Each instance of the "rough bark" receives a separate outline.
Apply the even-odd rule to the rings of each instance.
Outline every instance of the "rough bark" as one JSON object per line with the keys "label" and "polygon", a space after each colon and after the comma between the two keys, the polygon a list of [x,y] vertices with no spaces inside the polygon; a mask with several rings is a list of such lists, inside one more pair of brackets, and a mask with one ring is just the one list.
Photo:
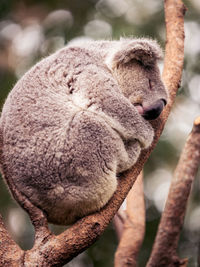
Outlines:
{"label": "rough bark", "polygon": [[127,197],[126,212],[126,217],[123,223],[123,229],[121,235],[120,242],[117,249],[115,256],[115,267],[137,266],[137,258],[143,241],[145,229],[145,207],[143,189],[143,176],[141,172],[129,193]]}
{"label": "rough bark", "polygon": [[1,215],[0,216],[0,266],[8,266],[12,267],[23,266],[23,252],[12,239],[5,228],[5,227],[3,223]]}
{"label": "rough bark", "polygon": [[154,244],[151,256],[147,265],[148,267],[153,266],[181,266],[186,263],[186,260],[182,260],[178,258],[177,254],[177,249],[180,233],[183,223],[187,202],[191,189],[192,183],[194,179],[200,164],[200,117],[195,120],[192,132],[188,138],[182,153],[171,183],[170,189],[166,204],[161,220],[156,238]]}
{"label": "rough bark", "polygon": [[[2,224],[0,226],[0,240],[4,240],[3,243],[9,242],[7,250],[16,250],[17,255],[21,255],[22,262],[21,265],[17,263],[13,257],[13,264],[9,266],[38,266],[61,266],[86,249],[97,240],[97,239],[103,232],[121,205],[142,169],[144,164],[157,142],[168,116],[177,91],[180,83],[182,71],[184,53],[183,49],[184,45],[184,40],[183,19],[185,10],[184,6],[180,0],[166,0],[165,4],[166,20],[167,36],[165,61],[163,77],[165,83],[170,93],[170,99],[169,103],[165,109],[162,116],[153,123],[153,127],[155,128],[155,138],[151,148],[143,152],[134,167],[130,170],[122,174],[119,180],[118,187],[114,195],[107,205],[98,213],[93,214],[82,219],[76,223],[74,225],[59,236],[55,236],[49,232],[45,219],[41,219],[41,224],[37,224],[36,235],[36,240],[34,246],[31,250],[23,252],[19,251],[15,245],[9,239],[7,234],[3,234],[5,230]],[[2,257],[1,262],[4,262],[7,256],[1,253]],[[6,266],[5,264],[1,264],[1,266]]]}

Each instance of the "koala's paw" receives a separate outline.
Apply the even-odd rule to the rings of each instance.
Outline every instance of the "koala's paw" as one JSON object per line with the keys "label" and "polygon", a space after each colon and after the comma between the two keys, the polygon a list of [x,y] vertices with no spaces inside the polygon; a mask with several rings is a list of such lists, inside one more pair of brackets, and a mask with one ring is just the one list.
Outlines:
{"label": "koala's paw", "polygon": [[140,143],[142,149],[145,149],[151,146],[152,143],[154,138],[154,131],[152,127],[149,122],[146,122],[146,120],[142,127],[141,125],[140,128],[138,130],[138,140]]}

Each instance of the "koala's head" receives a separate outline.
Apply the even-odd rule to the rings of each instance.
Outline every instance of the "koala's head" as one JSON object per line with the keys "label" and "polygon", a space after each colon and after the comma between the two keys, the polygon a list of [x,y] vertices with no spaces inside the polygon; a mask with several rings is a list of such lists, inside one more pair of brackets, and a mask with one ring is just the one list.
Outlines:
{"label": "koala's head", "polygon": [[147,120],[151,120],[155,119],[159,116],[167,102],[168,95],[164,85],[161,79],[160,72],[157,64],[158,60],[162,58],[162,52],[159,46],[155,41],[147,39],[139,39],[135,40],[122,40],[120,43],[120,47],[117,47],[113,53],[107,60],[107,64],[113,73],[118,82],[121,89],[123,93],[138,110],[141,115]]}

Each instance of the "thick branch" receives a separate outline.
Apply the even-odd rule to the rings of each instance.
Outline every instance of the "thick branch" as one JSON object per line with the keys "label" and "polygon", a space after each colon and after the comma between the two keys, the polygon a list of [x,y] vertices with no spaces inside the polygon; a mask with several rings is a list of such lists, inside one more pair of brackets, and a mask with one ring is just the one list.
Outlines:
{"label": "thick branch", "polygon": [[145,209],[143,189],[143,176],[141,172],[134,184],[127,197],[127,202],[126,213],[127,215],[125,220],[122,234],[119,245],[116,252],[115,257],[115,267],[137,266],[137,257],[143,241],[145,229]]}
{"label": "thick branch", "polygon": [[195,122],[191,133],[187,141],[174,174],[164,212],[162,216],[160,224],[150,259],[147,265],[148,267],[153,266],[178,266],[182,265],[185,261],[178,258],[176,254],[180,233],[183,223],[187,202],[190,192],[192,183],[194,179],[198,169],[200,162],[200,116]]}

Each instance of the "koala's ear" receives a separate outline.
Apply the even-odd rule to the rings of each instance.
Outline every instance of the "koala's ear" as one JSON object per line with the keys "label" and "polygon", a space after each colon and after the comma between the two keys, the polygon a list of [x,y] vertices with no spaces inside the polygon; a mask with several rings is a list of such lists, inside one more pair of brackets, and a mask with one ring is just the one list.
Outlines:
{"label": "koala's ear", "polygon": [[114,51],[110,51],[112,52],[107,56],[106,61],[107,66],[111,69],[117,68],[122,64],[126,64],[132,60],[134,59],[141,62],[143,65],[148,66],[154,64],[157,59],[162,59],[163,56],[162,51],[160,47],[156,41],[148,39],[122,39],[118,42],[119,46],[115,46]]}

